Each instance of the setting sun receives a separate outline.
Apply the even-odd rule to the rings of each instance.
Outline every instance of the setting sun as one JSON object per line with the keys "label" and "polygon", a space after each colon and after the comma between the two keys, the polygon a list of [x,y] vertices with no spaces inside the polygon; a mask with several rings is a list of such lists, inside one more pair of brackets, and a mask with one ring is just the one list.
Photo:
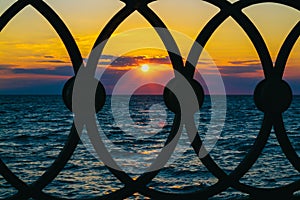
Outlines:
{"label": "setting sun", "polygon": [[145,64],[141,66],[141,70],[144,72],[148,72],[149,70],[149,66],[146,64]]}

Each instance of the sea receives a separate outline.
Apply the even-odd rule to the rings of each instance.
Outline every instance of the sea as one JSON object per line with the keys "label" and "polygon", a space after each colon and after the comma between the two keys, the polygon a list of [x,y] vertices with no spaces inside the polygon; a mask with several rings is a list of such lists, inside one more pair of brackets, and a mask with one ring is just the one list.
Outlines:
{"label": "sea", "polygon": [[[65,106],[61,96],[33,95],[15,96],[0,96],[0,157],[7,166],[21,179],[28,184],[34,183],[52,163],[62,149],[70,131],[73,121],[73,114]],[[147,171],[149,167],[163,147],[172,127],[174,115],[165,105],[162,96],[135,95],[137,96],[107,96],[105,105],[96,116],[95,121],[101,139],[108,151],[119,167],[134,179],[138,178],[143,172]],[[216,163],[227,173],[232,172],[251,148],[259,132],[263,118],[263,113],[256,108],[252,96],[235,95],[235,96],[212,97],[206,96],[201,110],[192,116],[201,139],[209,141],[209,153]],[[79,143],[73,155],[64,168],[54,180],[43,189],[44,192],[56,197],[84,199],[104,195],[115,191],[125,186],[106,167],[94,148],[89,138],[89,132],[85,128]],[[189,139],[185,129],[183,129],[177,145],[173,153],[157,175],[147,186],[158,191],[177,193],[192,192],[212,185],[218,181],[201,162],[191,147]],[[300,175],[289,162],[282,151],[274,133],[273,129],[267,143],[259,158],[252,167],[239,181],[245,184],[261,188],[279,187],[291,183],[300,179]],[[299,156],[300,152],[300,124],[300,96],[294,96],[293,101],[289,109],[283,113],[283,117],[288,136]],[[228,189],[209,199],[243,199],[249,196],[232,188]],[[17,192],[0,174],[0,199],[6,198],[13,195]],[[149,199],[135,192],[135,194],[127,199]]]}

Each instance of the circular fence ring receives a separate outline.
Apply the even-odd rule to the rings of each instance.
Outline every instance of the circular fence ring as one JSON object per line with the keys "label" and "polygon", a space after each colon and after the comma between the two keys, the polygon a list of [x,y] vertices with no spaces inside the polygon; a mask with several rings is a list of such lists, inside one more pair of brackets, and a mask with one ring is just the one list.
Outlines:
{"label": "circular fence ring", "polygon": [[[0,160],[1,168],[1,173],[6,180],[17,189],[20,191],[13,196],[8,198],[17,199],[26,199],[31,196],[37,199],[50,196],[41,191],[44,187],[50,183],[59,173],[63,168],[73,153],[80,139],[78,135],[72,127],[67,141],[59,155],[54,162],[44,173],[39,179],[30,185],[28,185],[21,180],[12,173],[5,165],[2,160]],[[82,58],[76,43],[67,27],[59,17],[45,2],[41,1],[28,1],[17,1],[6,10],[0,17],[0,31],[9,23],[11,19],[23,9],[30,4],[33,7],[45,17],[53,27],[59,35],[65,45],[67,49],[72,62],[75,73],[79,68],[82,63]]]}
{"label": "circular fence ring", "polygon": [[[7,181],[17,189],[18,189],[18,193],[7,199],[26,199],[30,197],[37,199],[61,199],[63,198],[53,197],[45,193],[41,190],[50,183],[60,172],[68,161],[75,150],[80,139],[79,135],[76,131],[73,123],[68,139],[65,144],[62,150],[54,162],[39,179],[30,185],[28,185],[13,174],[6,166],[0,158],[0,162],[1,168],[0,172]],[[53,27],[59,35],[68,51],[69,55],[71,59],[73,68],[75,73],[76,74],[83,63],[83,59],[76,43],[73,37],[67,27],[59,17],[45,2],[41,1],[18,1],[6,10],[0,18],[0,30],[2,30],[12,18],[24,8],[29,5],[31,5],[45,17]],[[114,194],[108,194],[98,198],[109,198],[113,199],[117,196],[121,196],[125,192],[121,189],[114,192]],[[92,199],[98,199],[97,198],[90,198]]]}
{"label": "circular fence ring", "polygon": [[[283,151],[290,162],[294,167],[294,168],[300,172],[300,159],[298,155],[292,145],[286,133],[282,117],[282,115],[278,116],[277,115],[274,124],[274,128],[277,139]],[[292,49],[300,35],[300,22],[298,22],[290,32],[283,44],[280,50],[277,58],[275,64],[275,69],[274,67],[275,72],[278,77],[278,78],[282,79],[285,68],[287,61]]]}
{"label": "circular fence ring", "polygon": [[[207,1],[213,4],[221,9],[221,11],[211,19],[209,23],[205,26],[196,39],[195,43],[200,43],[200,45],[204,47],[208,40],[212,34],[221,24],[227,17],[232,16],[236,20],[237,18],[239,19],[238,23],[242,26],[245,31],[246,28],[248,36],[250,31],[254,36],[251,37],[252,42],[254,40],[255,47],[261,47],[262,51],[265,55],[269,55],[269,53],[264,42],[260,43],[255,41],[254,38],[259,38],[259,41],[263,41],[262,37],[250,20],[245,16],[241,17],[242,13],[237,12],[235,8],[234,9],[235,4],[232,4],[226,1]],[[186,67],[190,67],[189,75],[193,76],[194,71],[194,67],[191,63],[196,63],[201,53],[201,49],[196,49],[194,44],[191,50],[190,54],[186,63]],[[259,137],[257,137],[256,142],[253,148],[262,150],[266,143],[269,134],[271,129],[271,123],[264,124],[265,120],[263,122],[262,128],[268,126],[267,131],[261,131],[266,135]],[[220,181],[224,183],[229,181],[221,181],[224,177],[223,171],[221,172],[219,167],[217,167],[217,164],[210,158],[200,160],[209,168],[207,169],[211,168],[215,171],[219,171],[216,176],[220,179]],[[254,164],[248,163],[248,167],[244,165],[247,162],[242,162],[233,172],[233,174],[243,174],[241,173],[236,173],[242,169],[246,173],[250,168]],[[271,74],[272,66],[272,62],[270,56],[266,56],[265,62],[268,70],[266,74]],[[248,153],[247,159],[245,156],[244,160],[248,160],[249,160],[248,156],[253,158],[258,157],[260,153],[256,153],[251,156]],[[234,17],[231,10],[233,10],[236,12],[234,14],[238,13],[238,17]],[[196,147],[202,144],[198,142],[198,144],[194,144],[194,149],[198,148]],[[263,142],[259,142],[259,138],[264,139]],[[263,58],[262,53],[259,53],[260,57]],[[257,159],[252,159],[253,163]],[[198,53],[194,53],[195,50]],[[254,29],[249,30],[254,27]]]}
{"label": "circular fence ring", "polygon": [[[147,7],[147,3],[135,7],[129,4],[127,4],[109,21],[100,34],[96,40],[90,55],[88,60],[85,69],[79,70],[78,77],[82,71],[85,75],[94,75],[96,66],[104,48],[108,40],[120,24],[131,14],[136,10],[141,13],[141,15],[145,17],[154,28],[158,27],[156,31],[162,40],[167,50],[173,65],[173,70],[178,70],[182,72],[183,66],[183,62],[177,45],[170,32],[167,30],[165,25],[153,11]],[[127,195],[130,196],[135,192],[139,192],[143,194],[144,189],[143,185],[145,185],[155,177],[159,170],[150,172],[147,172],[143,174],[135,181],[128,175],[124,172],[116,169],[108,165],[102,160],[106,166],[121,182],[125,183],[125,187],[123,189],[127,190]],[[172,137],[166,142],[165,146],[171,144],[169,143],[174,143],[173,138],[179,134],[177,132],[180,127],[180,117],[175,114],[174,122],[175,126],[173,126],[170,134]],[[82,124],[78,126],[77,130],[82,130]],[[114,162],[112,158],[108,154],[109,160]],[[158,28],[162,28],[165,30],[162,31]],[[86,125],[88,130],[88,123],[84,125]],[[76,80],[74,86],[76,88]],[[94,136],[96,137],[101,140],[98,136]],[[134,187],[137,191],[133,190]],[[76,111],[75,114],[76,117]]]}
{"label": "circular fence ring", "polygon": [[[296,165],[299,164],[299,158],[291,144],[287,135],[277,130],[284,130],[282,118],[281,116],[269,116],[273,120],[272,124],[277,131],[275,131],[276,136],[281,147],[283,151],[292,165],[299,171],[299,166]],[[273,69],[272,76],[277,76],[276,72],[280,72],[283,74],[284,69],[286,61],[293,46],[299,36],[299,21],[296,26],[292,30],[286,39],[282,47],[276,61],[277,63]],[[244,185],[240,185],[240,187],[244,188],[243,191],[246,192],[246,190],[251,191],[252,195],[255,194],[260,194],[264,195],[269,193],[273,195],[278,197],[278,194],[283,196],[290,195],[294,192],[300,188],[300,180],[289,184],[275,188],[258,188]],[[267,2],[262,0],[251,0],[249,1],[240,1],[235,3],[241,10],[247,6],[255,4]],[[280,4],[292,7],[299,11],[300,11],[300,5],[294,2],[290,1],[276,0],[271,1],[271,2]],[[291,42],[288,44],[286,43]]]}
{"label": "circular fence ring", "polygon": [[[298,22],[289,33],[280,49],[275,62],[274,71],[274,76],[279,79],[282,79],[286,64],[293,47],[299,37],[300,33],[300,22]],[[300,166],[299,168],[300,162],[299,157],[297,154],[285,132],[286,132],[284,126],[282,116],[276,116],[274,124],[275,133],[278,141],[284,153],[296,170],[300,171]],[[274,0],[269,2],[282,4],[293,8],[300,12],[300,5],[294,1]],[[261,3],[264,1],[258,0],[253,0],[251,1],[243,1],[238,3],[238,6],[244,8],[242,7],[248,6],[252,3]],[[283,132],[286,134],[279,134]]]}
{"label": "circular fence ring", "polygon": [[[89,71],[88,75],[94,75],[94,72],[96,69],[98,61],[107,42],[113,33],[122,22],[135,11],[135,8],[125,5],[122,9],[117,12],[110,20],[103,29],[97,38],[94,44],[91,52],[90,55],[93,59],[88,59],[86,66],[86,69],[80,69],[77,77],[79,76],[80,77],[83,70],[85,71]],[[121,190],[125,191],[122,196],[118,196],[118,198],[125,198],[130,196],[136,191],[132,191],[132,189],[133,181],[131,177],[124,172],[122,171],[116,170],[113,168],[109,166],[104,162],[104,164],[111,173],[116,177],[123,183],[125,183],[125,188],[124,186]],[[76,124],[76,128],[80,134],[82,132],[84,124],[82,124],[78,125],[78,121]],[[75,96],[76,94],[76,88],[77,82],[75,78],[74,88],[75,90]],[[76,107],[75,109],[75,118],[76,116]],[[112,195],[116,193],[115,192],[109,194],[111,194]],[[87,126],[88,129],[88,125],[84,125]],[[86,132],[89,133],[89,131]]]}

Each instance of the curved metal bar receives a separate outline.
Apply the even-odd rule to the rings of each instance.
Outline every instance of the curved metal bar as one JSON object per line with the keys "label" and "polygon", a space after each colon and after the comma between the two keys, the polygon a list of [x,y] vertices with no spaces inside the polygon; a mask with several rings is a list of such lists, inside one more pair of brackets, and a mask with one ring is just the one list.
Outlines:
{"label": "curved metal bar", "polygon": [[275,70],[280,78],[284,77],[283,76],[283,75],[287,61],[292,49],[296,42],[299,37],[300,33],[300,22],[298,22],[291,31],[285,40],[278,54],[275,64]]}
{"label": "curved metal bar", "polygon": [[[139,12],[155,29],[158,34],[163,42],[170,57],[171,62],[174,69],[184,75],[185,75],[184,70],[184,66],[180,51],[174,39],[164,23],[163,22],[148,6],[143,6],[138,9]],[[164,28],[162,29],[156,29],[158,28]],[[176,72],[175,75],[176,77]]]}
{"label": "curved metal bar", "polygon": [[122,22],[130,15],[136,10],[128,6],[125,6],[113,16],[113,17],[106,25],[97,38],[93,46],[92,51],[98,47],[101,43],[104,43],[103,48],[106,43],[105,41],[106,41],[110,38],[113,33]]}
{"label": "curved metal bar", "polygon": [[282,115],[274,116],[274,131],[281,148],[288,159],[289,161],[298,172],[300,172],[300,159],[298,155],[292,145],[287,135],[287,133],[284,126]]}
{"label": "curved metal bar", "polygon": [[112,35],[113,33],[122,22],[135,11],[135,9],[129,6],[125,6],[113,16],[100,33],[95,42],[89,57],[91,57],[94,59],[88,59],[87,64],[87,69],[85,70],[89,70],[93,75],[95,71],[96,70],[98,61],[108,40]]}
{"label": "curved metal bar", "polygon": [[25,7],[29,4],[29,2],[25,0],[21,1],[18,1],[16,2],[7,9],[0,17],[0,33],[3,29],[12,19],[14,17]]}
{"label": "curved metal bar", "polygon": [[72,63],[73,68],[76,75],[83,62],[83,60],[79,49],[71,33],[65,24],[61,19],[53,10],[50,6],[49,6],[43,1],[41,1],[31,0],[30,3],[36,10],[42,14],[51,25],[57,33],[63,42],[66,49],[67,50]]}
{"label": "curved metal bar", "polygon": [[191,49],[186,62],[185,65],[187,73],[187,74],[191,79],[194,75],[195,69],[203,49],[197,48],[200,46],[199,45],[204,48],[206,44],[211,36],[215,31],[222,23],[225,19],[229,17],[228,13],[220,11],[220,12],[215,15],[205,26],[199,34],[196,39]]}

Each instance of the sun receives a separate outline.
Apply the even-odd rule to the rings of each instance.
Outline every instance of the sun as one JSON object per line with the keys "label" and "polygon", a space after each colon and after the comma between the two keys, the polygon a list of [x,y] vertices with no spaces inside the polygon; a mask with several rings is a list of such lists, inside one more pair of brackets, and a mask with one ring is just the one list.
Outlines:
{"label": "sun", "polygon": [[141,70],[144,72],[148,72],[149,70],[149,65],[145,64],[141,66]]}

